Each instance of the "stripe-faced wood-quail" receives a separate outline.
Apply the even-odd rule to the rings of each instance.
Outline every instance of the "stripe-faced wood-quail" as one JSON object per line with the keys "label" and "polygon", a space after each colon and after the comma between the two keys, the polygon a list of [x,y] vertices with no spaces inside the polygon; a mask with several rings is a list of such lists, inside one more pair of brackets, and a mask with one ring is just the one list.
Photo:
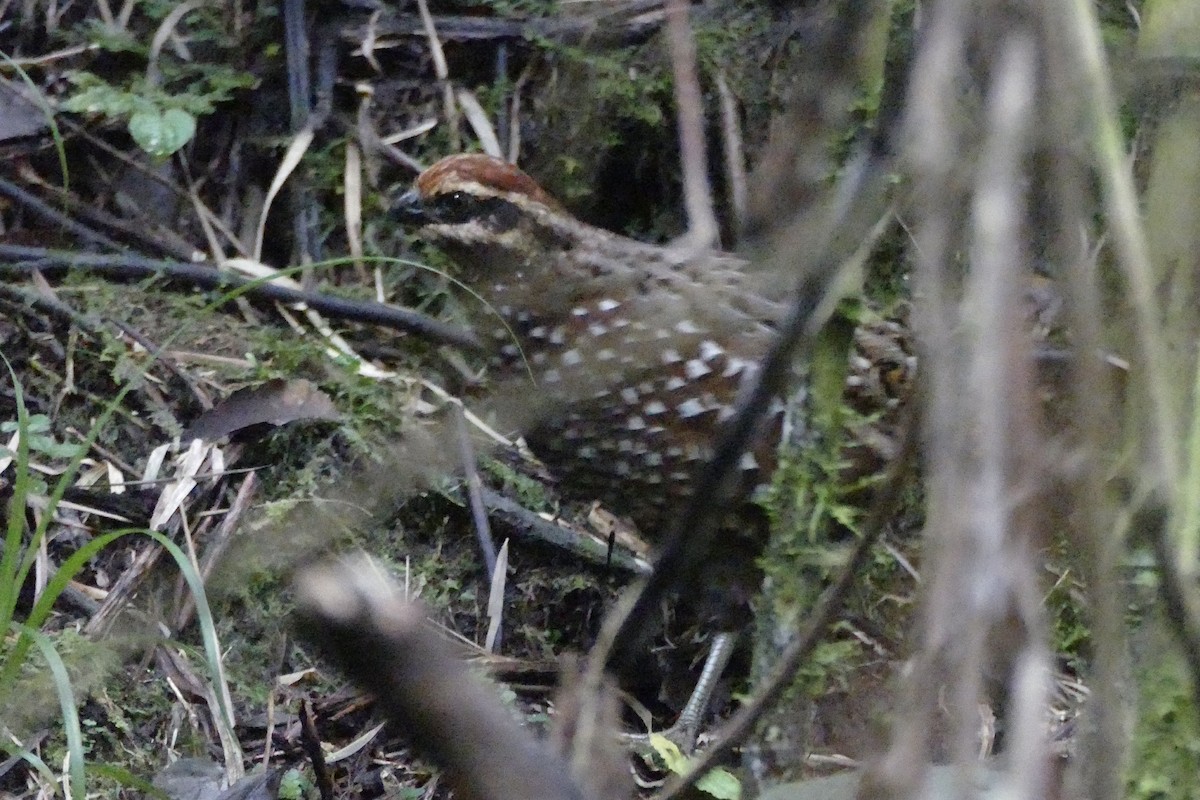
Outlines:
{"label": "stripe-faced wood-quail", "polygon": [[[708,458],[717,429],[732,414],[735,403],[769,344],[783,306],[768,297],[765,279],[749,270],[744,260],[724,253],[681,255],[670,248],[643,243],[585,224],[569,214],[527,175],[505,162],[481,154],[451,155],[424,171],[396,204],[397,215],[420,224],[423,234],[467,270],[465,279],[498,313],[488,334],[494,345],[493,365],[514,377],[532,376],[539,407],[524,433],[531,449],[561,480],[565,494],[584,500],[599,499],[616,513],[628,515],[647,538],[661,534],[689,491],[696,468]],[[737,485],[729,488],[731,508],[740,505],[771,476],[782,418],[778,412],[763,422],[754,448],[743,457]]]}

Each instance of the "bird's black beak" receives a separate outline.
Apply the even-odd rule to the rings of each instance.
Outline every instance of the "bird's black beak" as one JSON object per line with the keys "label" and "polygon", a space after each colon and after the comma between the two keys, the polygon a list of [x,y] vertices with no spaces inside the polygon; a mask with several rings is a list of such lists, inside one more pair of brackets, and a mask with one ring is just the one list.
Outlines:
{"label": "bird's black beak", "polygon": [[431,222],[419,193],[416,189],[410,189],[398,197],[393,203],[390,210],[390,215],[402,223],[412,225],[420,225]]}

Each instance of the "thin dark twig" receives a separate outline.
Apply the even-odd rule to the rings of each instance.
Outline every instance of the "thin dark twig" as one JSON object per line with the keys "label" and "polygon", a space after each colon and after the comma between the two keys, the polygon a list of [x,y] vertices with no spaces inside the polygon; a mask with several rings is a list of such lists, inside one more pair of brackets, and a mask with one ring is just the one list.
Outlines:
{"label": "thin dark twig", "polygon": [[123,249],[133,249],[143,252],[152,252],[163,257],[185,261],[192,260],[198,249],[178,233],[146,219],[142,215],[119,217],[94,204],[86,202],[64,188],[48,185],[43,191],[65,208],[69,208],[75,220],[81,224],[87,223],[120,235],[123,241],[117,244]]}
{"label": "thin dark twig", "polygon": [[688,772],[666,786],[656,800],[673,800],[681,796],[687,789],[748,736],[763,713],[771,707],[791,684],[797,671],[824,635],[886,526],[901,507],[906,481],[913,469],[917,450],[919,426],[914,404],[908,402],[900,448],[875,498],[863,527],[862,535],[836,579],[823,593],[807,619],[805,626],[783,652],[778,663],[757,692],[721,730],[720,738],[692,762]]}
{"label": "thin dark twig", "polygon": [[456,437],[458,441],[460,458],[464,476],[467,497],[478,542],[484,559],[488,579],[494,581],[497,561],[497,551],[488,520],[487,512],[482,496],[482,483],[478,473],[476,457],[461,404],[453,403],[452,413],[455,420]]}
{"label": "thin dark twig", "polygon": [[1186,660],[1193,686],[1193,695],[1196,702],[1200,703],[1200,607],[1195,600],[1196,586],[1186,584],[1174,554],[1175,550],[1171,545],[1166,510],[1161,503],[1145,503],[1134,518],[1134,533],[1148,538],[1161,571],[1160,591],[1166,611],[1167,620],[1178,641]]}
{"label": "thin dark twig", "polygon": [[590,537],[583,536],[541,517],[491,489],[482,488],[481,496],[489,513],[495,516],[512,528],[514,533],[546,543],[596,565],[607,568],[614,568],[636,574],[648,574],[649,568],[645,562],[631,555],[621,548],[610,547]]}
{"label": "thin dark twig", "polygon": [[[235,498],[216,531],[209,539],[199,567],[202,580],[207,582],[215,566],[223,557],[247,513],[250,509],[258,488],[258,479],[254,472],[250,472],[239,486]],[[195,608],[195,599],[193,593],[189,592],[184,595],[182,604],[177,614],[173,630],[179,631],[184,629],[190,621]]]}
{"label": "thin dark twig", "polygon": [[[596,14],[584,15],[563,15],[519,20],[494,17],[455,15],[437,15],[433,18],[441,39],[458,43],[477,41],[496,42],[507,40],[523,43],[531,37],[540,37],[566,43],[578,43],[586,39],[617,44],[631,44],[644,40],[661,26],[663,0],[637,0],[631,3],[605,4],[606,10]],[[419,14],[398,14],[383,17],[373,23],[351,24],[342,27],[339,35],[345,44],[359,48],[370,31],[377,40],[398,37],[426,37],[426,30]]]}
{"label": "thin dark twig", "polygon": [[285,32],[285,47],[291,129],[293,133],[302,129],[308,123],[311,107],[310,62],[310,43],[307,28],[304,0],[286,0],[283,4],[283,16]]}
{"label": "thin dark twig", "polygon": [[302,303],[323,314],[345,320],[379,325],[412,334],[429,340],[477,350],[481,346],[474,334],[459,327],[447,324],[410,309],[366,301],[357,301],[240,277],[226,271],[218,271],[211,266],[152,259],[133,255],[99,255],[12,245],[0,245],[0,259],[26,259],[12,263],[0,263],[0,276],[27,273],[37,268],[45,272],[61,272],[71,269],[90,270],[106,276],[133,279],[160,277],[203,288],[235,292],[253,297],[288,303]]}
{"label": "thin dark twig", "polygon": [[306,697],[300,702],[301,744],[302,748],[309,758],[313,768],[315,782],[319,789],[322,800],[334,800],[333,781],[321,745],[320,736],[316,728],[315,717],[310,698]]}
{"label": "thin dark twig", "polygon": [[47,297],[36,292],[5,284],[0,283],[0,296],[56,318],[76,327],[92,338],[99,334],[100,324],[95,320],[91,319],[55,298]]}
{"label": "thin dark twig", "polygon": [[203,409],[207,411],[213,408],[212,400],[191,377],[180,366],[173,358],[164,353],[160,347],[139,330],[119,319],[108,317],[108,321],[135,342],[154,355],[154,359],[170,372],[174,374],[191,392]]}
{"label": "thin dark twig", "polygon": [[84,242],[120,253],[127,249],[116,241],[80,223],[61,211],[54,208],[33,194],[6,180],[0,178],[0,193],[9,197],[44,219],[70,233]]}

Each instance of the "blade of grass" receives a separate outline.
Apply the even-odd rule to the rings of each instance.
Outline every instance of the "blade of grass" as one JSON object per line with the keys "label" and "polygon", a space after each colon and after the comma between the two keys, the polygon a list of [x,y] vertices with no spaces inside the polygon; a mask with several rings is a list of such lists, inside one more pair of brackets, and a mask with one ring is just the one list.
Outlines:
{"label": "blade of grass", "polygon": [[13,623],[12,628],[21,632],[22,636],[32,639],[41,651],[51,672],[59,700],[68,751],[68,776],[70,796],[76,800],[84,800],[86,796],[86,777],[82,733],[74,694],[66,667],[49,637],[26,624]]}

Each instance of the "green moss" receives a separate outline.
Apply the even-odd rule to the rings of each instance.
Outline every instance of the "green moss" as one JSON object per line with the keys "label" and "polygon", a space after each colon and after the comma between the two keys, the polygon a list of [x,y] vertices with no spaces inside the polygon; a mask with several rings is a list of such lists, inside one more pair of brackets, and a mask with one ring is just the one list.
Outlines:
{"label": "green moss", "polygon": [[1173,649],[1164,649],[1155,654],[1153,662],[1145,664],[1137,676],[1139,689],[1139,717],[1133,738],[1126,796],[1130,800],[1170,800],[1200,797],[1200,721],[1185,664]]}

